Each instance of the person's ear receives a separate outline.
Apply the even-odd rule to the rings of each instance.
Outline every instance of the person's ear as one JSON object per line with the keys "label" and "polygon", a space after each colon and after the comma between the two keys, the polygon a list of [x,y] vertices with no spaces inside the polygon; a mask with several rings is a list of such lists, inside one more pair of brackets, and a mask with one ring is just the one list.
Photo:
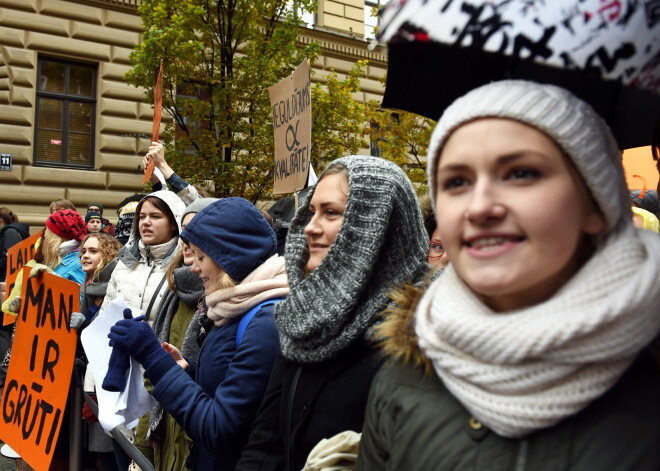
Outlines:
{"label": "person's ear", "polygon": [[606,222],[604,217],[600,211],[593,207],[590,208],[585,216],[582,227],[583,232],[590,235],[595,235],[600,233],[605,230],[606,226]]}

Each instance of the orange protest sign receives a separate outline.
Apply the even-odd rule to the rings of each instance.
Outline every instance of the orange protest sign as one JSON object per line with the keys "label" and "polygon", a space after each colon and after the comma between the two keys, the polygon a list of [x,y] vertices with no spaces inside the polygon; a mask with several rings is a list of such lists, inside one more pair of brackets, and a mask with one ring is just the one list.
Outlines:
{"label": "orange protest sign", "polygon": [[76,346],[76,333],[69,325],[71,312],[79,310],[79,285],[56,275],[45,274],[32,278],[27,277],[31,267],[25,267],[21,296],[23,301],[17,320],[13,345],[2,400],[2,413],[0,423],[0,439],[9,445],[31,466],[37,471],[48,471],[63,418],[71,378]]}
{"label": "orange protest sign", "polygon": [[274,143],[275,147],[274,164],[274,195],[291,193],[303,189],[307,183],[310,162],[312,121],[311,100],[310,63],[305,59],[292,74],[276,84],[269,87],[269,91],[274,130]]}
{"label": "orange protest sign", "polygon": [[625,173],[627,185],[630,190],[636,190],[655,189],[658,184],[658,171],[652,153],[651,146],[646,146],[637,148],[627,149],[623,151],[623,165]]}
{"label": "orange protest sign", "polygon": [[[161,59],[160,66],[154,91],[154,114],[152,128],[152,135],[151,142],[159,142],[159,135],[162,112],[162,100],[163,78],[163,63]],[[152,159],[145,169],[145,172],[142,184],[144,184],[150,179],[154,169],[154,164]]]}
{"label": "orange protest sign", "polygon": [[[8,298],[15,283],[16,278],[23,267],[28,261],[34,258],[36,250],[35,245],[42,236],[44,231],[42,230],[18,243],[7,250],[6,295]],[[12,315],[4,313],[3,320],[3,325],[8,325],[15,322],[16,317]]]}

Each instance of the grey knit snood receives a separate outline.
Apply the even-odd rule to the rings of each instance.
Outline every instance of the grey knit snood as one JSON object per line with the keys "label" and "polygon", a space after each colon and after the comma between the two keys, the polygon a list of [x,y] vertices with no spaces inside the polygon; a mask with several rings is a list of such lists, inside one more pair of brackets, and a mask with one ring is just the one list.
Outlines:
{"label": "grey knit snood", "polygon": [[291,291],[287,299],[276,306],[275,317],[279,330],[283,355],[292,360],[303,363],[319,362],[335,357],[357,339],[363,338],[388,299],[388,291],[397,284],[419,281],[427,271],[428,240],[412,185],[402,170],[393,163],[380,158],[361,156],[349,156],[334,161],[330,165],[341,163],[347,167],[349,176],[349,188],[347,205],[341,229],[325,259],[312,273],[305,277],[305,268],[309,254],[304,229],[312,217],[308,207],[313,190],[307,196],[291,223],[287,238],[285,256],[287,274]]}

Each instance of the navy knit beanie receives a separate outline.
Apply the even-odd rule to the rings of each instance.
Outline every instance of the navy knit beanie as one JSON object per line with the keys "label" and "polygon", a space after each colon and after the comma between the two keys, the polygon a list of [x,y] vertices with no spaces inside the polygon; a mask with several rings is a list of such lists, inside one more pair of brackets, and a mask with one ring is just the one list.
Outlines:
{"label": "navy knit beanie", "polygon": [[87,223],[92,219],[97,219],[102,220],[102,217],[100,212],[94,211],[89,211],[85,216],[85,222]]}
{"label": "navy knit beanie", "polygon": [[276,236],[272,228],[257,208],[245,199],[237,197],[231,197],[219,200],[203,209],[194,217],[181,234],[182,239],[198,247],[227,273],[236,283],[240,283],[246,276],[276,253],[277,243]]}
{"label": "navy knit beanie", "polygon": [[97,207],[99,208],[98,212],[102,215],[104,210],[104,207],[102,203],[98,202],[90,202],[87,207],[87,211],[89,212],[89,208],[93,206]]}

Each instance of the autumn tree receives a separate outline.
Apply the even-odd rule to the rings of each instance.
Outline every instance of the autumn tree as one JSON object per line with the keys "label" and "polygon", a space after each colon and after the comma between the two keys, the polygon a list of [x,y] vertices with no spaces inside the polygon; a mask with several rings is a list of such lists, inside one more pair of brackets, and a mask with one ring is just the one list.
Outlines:
{"label": "autumn tree", "polygon": [[354,95],[360,91],[360,78],[364,77],[368,61],[360,60],[355,63],[345,78],[341,79],[333,70],[323,83],[316,83],[313,88],[312,97],[313,116],[312,139],[313,147],[312,162],[317,169],[323,168],[326,163],[343,155],[355,153],[369,146],[366,137],[370,139],[378,149],[381,157],[394,162],[402,168],[414,183],[426,183],[426,163],[425,158],[431,134],[435,125],[434,121],[406,111],[390,110],[380,108],[380,102],[374,101],[363,103],[354,99]]}
{"label": "autumn tree", "polygon": [[[312,132],[313,144],[312,162],[316,167],[348,153],[354,153],[369,146],[367,138],[374,143],[380,156],[399,165],[414,183],[426,184],[426,154],[431,135],[437,122],[410,112],[380,108],[380,101],[364,103],[355,100],[353,96],[360,91],[360,78],[364,77],[368,61],[359,59],[352,67],[345,79],[339,79],[334,70],[327,78],[325,84],[318,83],[313,87],[312,100],[314,120]],[[382,77],[381,82],[384,86],[386,77]]]}
{"label": "autumn tree", "polygon": [[[210,187],[215,196],[242,196],[252,200],[269,196],[273,181],[273,131],[271,111],[267,88],[290,74],[303,59],[316,60],[321,47],[315,42],[302,48],[298,42],[302,13],[315,10],[315,0],[261,0],[256,2],[244,0],[142,0],[139,10],[144,26],[142,41],[131,55],[133,66],[126,76],[128,83],[147,89],[151,99],[161,59],[164,67],[163,109],[171,118],[160,137],[166,146],[168,163],[186,180]],[[322,170],[329,161],[367,147],[366,135],[375,142],[383,157],[400,165],[415,182],[425,181],[422,157],[425,153],[433,123],[409,113],[380,110],[377,103],[363,103],[354,99],[367,66],[367,61],[357,61],[347,75],[341,77],[332,70],[312,87],[312,145],[311,160],[317,172]]]}
{"label": "autumn tree", "polygon": [[302,13],[315,9],[315,0],[295,0],[296,8],[290,8],[288,0],[142,0],[139,10],[144,26],[143,40],[131,54],[132,68],[125,77],[129,83],[146,89],[152,94],[159,63],[163,59],[163,111],[173,118],[161,136],[166,148],[168,161],[180,175],[191,182],[204,183],[213,189],[216,196],[242,196],[253,200],[266,195],[272,185],[273,151],[272,122],[267,88],[289,74],[304,58],[315,59],[320,49],[316,42],[302,48],[296,45]]}
{"label": "autumn tree", "polygon": [[354,95],[360,91],[360,77],[364,76],[367,61],[357,61],[344,79],[340,78],[334,70],[330,71],[324,83],[319,82],[315,83],[312,89],[312,113],[313,117],[312,132],[312,147],[311,160],[315,169],[323,169],[328,162],[347,154],[354,154],[368,145],[364,137],[364,133],[367,105],[354,99]]}
{"label": "autumn tree", "polygon": [[365,135],[369,136],[379,150],[381,157],[394,162],[404,170],[412,182],[425,184],[427,180],[426,173],[426,156],[431,135],[436,123],[432,120],[409,112],[385,109],[380,109],[380,103],[373,101],[365,105],[365,120],[368,124],[364,131]]}

